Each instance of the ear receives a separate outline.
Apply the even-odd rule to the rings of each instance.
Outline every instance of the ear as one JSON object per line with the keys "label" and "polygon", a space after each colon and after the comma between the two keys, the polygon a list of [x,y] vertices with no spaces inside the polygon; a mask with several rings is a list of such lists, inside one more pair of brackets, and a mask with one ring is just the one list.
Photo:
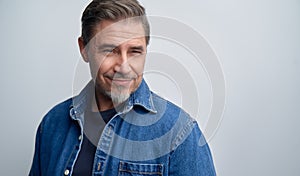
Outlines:
{"label": "ear", "polygon": [[84,44],[83,38],[81,37],[78,38],[78,43],[81,55],[82,56],[84,61],[87,62],[89,62],[87,52],[86,46]]}

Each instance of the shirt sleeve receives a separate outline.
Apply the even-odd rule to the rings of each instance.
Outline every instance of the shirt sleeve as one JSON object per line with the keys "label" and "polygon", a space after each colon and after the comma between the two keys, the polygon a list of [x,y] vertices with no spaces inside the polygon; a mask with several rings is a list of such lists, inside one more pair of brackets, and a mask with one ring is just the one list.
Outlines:
{"label": "shirt sleeve", "polygon": [[204,139],[203,135],[200,130],[196,122],[195,121],[193,129],[187,138],[172,152],[170,156],[169,175],[172,176],[193,175],[194,176],[215,176],[216,174],[211,153],[207,142],[199,142]]}
{"label": "shirt sleeve", "polygon": [[29,174],[29,176],[37,176],[41,175],[40,168],[40,146],[41,130],[41,125],[40,125],[37,130],[36,134],[35,145],[34,155],[31,167]]}

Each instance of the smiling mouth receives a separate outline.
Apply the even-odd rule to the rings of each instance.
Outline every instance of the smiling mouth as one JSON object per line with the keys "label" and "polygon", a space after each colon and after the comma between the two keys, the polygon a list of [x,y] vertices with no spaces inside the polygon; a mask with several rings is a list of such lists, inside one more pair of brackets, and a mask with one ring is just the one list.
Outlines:
{"label": "smiling mouth", "polygon": [[111,81],[115,84],[128,84],[133,80],[131,79],[114,79]]}
{"label": "smiling mouth", "polygon": [[112,85],[125,87],[129,87],[131,83],[135,78],[115,78],[107,77],[112,84]]}

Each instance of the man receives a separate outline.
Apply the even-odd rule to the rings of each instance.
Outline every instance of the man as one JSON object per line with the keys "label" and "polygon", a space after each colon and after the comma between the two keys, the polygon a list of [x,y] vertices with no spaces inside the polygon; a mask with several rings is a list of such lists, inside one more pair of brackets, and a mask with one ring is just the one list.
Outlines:
{"label": "man", "polygon": [[150,35],[149,24],[146,17],[144,8],[135,0],[95,0],[90,3],[85,10],[82,17],[82,35],[78,40],[80,51],[84,61],[89,63],[92,80],[82,91],[79,95],[55,106],[42,120],[37,132],[34,159],[29,175],[36,176],[70,175],[77,176],[96,175],[121,176],[132,175],[168,175],[173,176],[216,175],[211,155],[208,145],[200,145],[199,141],[202,134],[195,121],[181,109],[150,91],[146,83],[143,79],[143,71]]}

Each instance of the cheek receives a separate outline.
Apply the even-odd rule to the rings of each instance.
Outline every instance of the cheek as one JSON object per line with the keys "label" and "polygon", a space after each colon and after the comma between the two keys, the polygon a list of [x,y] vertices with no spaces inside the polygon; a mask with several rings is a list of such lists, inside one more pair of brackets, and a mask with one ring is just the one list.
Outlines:
{"label": "cheek", "polygon": [[135,57],[137,58],[133,58],[129,61],[129,65],[130,63],[132,70],[133,68],[133,71],[139,75],[142,75],[144,70],[145,61],[145,57]]}
{"label": "cheek", "polygon": [[95,60],[90,60],[89,62],[91,73],[93,78],[95,78],[98,73],[100,64],[99,65],[96,61],[95,63]]}
{"label": "cheek", "polygon": [[92,58],[89,63],[90,65],[91,70],[94,75],[98,74],[99,76],[99,74],[107,72],[110,68],[112,64],[109,59],[106,59],[102,56],[96,56]]}
{"label": "cheek", "polygon": [[131,85],[130,90],[131,93],[135,91],[135,89],[136,91],[142,81],[143,76],[141,75],[139,75],[135,82]]}
{"label": "cheek", "polygon": [[113,69],[114,62],[112,62],[112,59],[106,58],[107,59],[97,60],[99,61],[95,64],[99,66],[97,67],[98,75],[100,74],[101,75],[108,72],[112,71]]}

